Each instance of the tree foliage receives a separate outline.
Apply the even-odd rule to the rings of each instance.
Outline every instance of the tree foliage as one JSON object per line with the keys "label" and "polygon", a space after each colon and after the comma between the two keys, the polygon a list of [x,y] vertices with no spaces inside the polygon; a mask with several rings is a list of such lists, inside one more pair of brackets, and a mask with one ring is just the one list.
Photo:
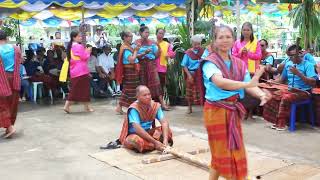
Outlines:
{"label": "tree foliage", "polygon": [[302,38],[304,41],[304,48],[308,48],[312,47],[313,42],[320,36],[320,13],[318,9],[320,1],[318,0],[305,0],[291,11],[289,14],[290,18],[294,28],[298,28],[299,29],[299,33]]}
{"label": "tree foliage", "polygon": [[22,40],[20,36],[19,35],[19,24],[18,20],[17,20],[10,18],[6,18],[8,19],[4,19],[1,26],[0,27],[1,30],[5,31],[8,37],[15,38],[16,42],[20,44],[22,43]]}

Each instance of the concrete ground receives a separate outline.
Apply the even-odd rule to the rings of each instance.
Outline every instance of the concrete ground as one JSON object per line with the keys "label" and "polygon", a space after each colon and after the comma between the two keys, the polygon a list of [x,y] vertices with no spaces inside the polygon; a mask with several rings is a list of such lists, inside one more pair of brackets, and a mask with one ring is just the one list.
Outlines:
{"label": "concrete ground", "polygon": [[[122,122],[122,116],[115,115],[114,111],[116,100],[98,100],[93,102],[93,106],[96,111],[90,114],[81,113],[82,107],[77,105],[71,109],[79,113],[66,114],[62,111],[63,101],[57,102],[53,105],[49,105],[45,103],[38,104],[28,103],[21,103],[16,124],[17,133],[13,138],[8,140],[0,139],[0,180],[22,180],[26,179],[35,180],[86,180],[115,179],[119,180],[126,179],[134,180],[139,178],[129,173],[113,167],[89,157],[90,153],[100,152],[99,146],[118,137]],[[312,128],[307,125],[298,125],[296,133],[289,133],[288,131],[280,132],[271,130],[263,120],[259,119],[254,121],[244,121],[243,126],[246,146],[248,151],[267,154],[278,159],[288,160],[295,163],[301,163],[313,166],[320,166],[320,148],[319,144],[320,132],[319,128]],[[202,113],[199,107],[195,108],[195,112],[191,115],[185,115],[186,107],[174,107],[174,110],[166,113],[172,128],[176,134],[191,133],[201,138],[206,139],[205,130],[202,121]],[[1,135],[4,130],[0,130]]]}

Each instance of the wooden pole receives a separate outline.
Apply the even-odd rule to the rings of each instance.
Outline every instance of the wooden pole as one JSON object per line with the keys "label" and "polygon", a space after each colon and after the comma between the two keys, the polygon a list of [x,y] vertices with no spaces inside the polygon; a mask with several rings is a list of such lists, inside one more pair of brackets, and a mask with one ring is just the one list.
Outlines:
{"label": "wooden pole", "polygon": [[240,0],[236,0],[236,10],[237,24],[237,40],[240,36],[241,31],[240,28]]}
{"label": "wooden pole", "polygon": [[21,35],[20,24],[20,20],[18,20],[18,42],[16,43],[18,43],[21,50],[22,50],[22,44]]}
{"label": "wooden pole", "polygon": [[85,17],[85,10],[83,6],[81,7],[82,17],[82,22],[80,26],[80,30],[82,38],[82,44],[85,45],[86,45],[86,32]]}
{"label": "wooden pole", "polygon": [[[178,157],[172,154],[163,154],[165,155],[160,155],[156,157],[146,158],[145,157],[142,161],[143,164],[148,164],[153,163],[160,162],[173,159],[178,158]],[[188,152],[186,153],[193,155],[209,152],[211,150],[208,148],[201,148],[196,150]]]}
{"label": "wooden pole", "polygon": [[195,7],[195,3],[194,1],[196,0],[192,0],[191,3],[191,7],[189,13],[188,11],[189,15],[189,27],[190,39],[194,34],[194,19]]}
{"label": "wooden pole", "polygon": [[210,166],[210,164],[206,161],[188,153],[181,151],[175,148],[169,147],[167,147],[164,151],[164,152],[169,153],[182,159],[186,161],[190,162],[199,166],[208,170]]}

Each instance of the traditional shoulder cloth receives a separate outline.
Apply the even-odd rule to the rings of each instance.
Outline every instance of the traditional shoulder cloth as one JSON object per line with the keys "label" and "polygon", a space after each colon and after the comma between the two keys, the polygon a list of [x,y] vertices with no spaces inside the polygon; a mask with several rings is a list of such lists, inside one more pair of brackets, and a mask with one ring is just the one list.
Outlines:
{"label": "traditional shoulder cloth", "polygon": [[123,67],[124,69],[123,64],[123,54],[125,50],[128,50],[133,53],[134,51],[132,47],[126,44],[122,44],[119,51],[118,59],[116,67],[116,71],[114,72],[116,72],[115,77],[116,81],[120,84],[122,84],[123,76],[124,76],[123,71],[124,73]]}
{"label": "traditional shoulder cloth", "polygon": [[161,49],[161,53],[159,55],[160,60],[160,64],[161,66],[165,66],[166,68],[167,64],[167,60],[166,56],[168,52],[168,49],[170,45],[168,42],[162,40],[162,41],[157,44],[159,49]]}
{"label": "traditional shoulder cloth", "polygon": [[[234,104],[230,104],[224,103],[220,101],[208,101],[207,99],[207,102],[221,108],[227,109],[230,113],[231,114],[228,113],[229,124],[228,127],[228,148],[231,149],[239,149],[241,144],[241,140],[240,133],[236,127],[236,116],[240,116],[241,121],[243,119],[246,112],[246,111],[243,105],[239,102],[238,101]],[[243,81],[246,73],[246,67],[245,63],[241,60],[233,56],[230,57],[231,61],[231,67],[229,71],[226,64],[225,64],[223,59],[216,53],[212,53],[209,57],[206,58],[206,61],[209,61],[213,63],[217,66],[217,68],[221,70],[222,74],[223,77],[229,79],[237,81]]]}
{"label": "traditional shoulder cloth", "polygon": [[[12,46],[14,47],[14,63],[13,82],[13,90],[18,91],[20,91],[21,86],[20,75],[20,69],[21,57],[21,53],[20,49],[16,46]],[[1,56],[0,57],[0,97],[4,97],[11,96],[12,94],[12,89],[11,89],[9,81],[8,81]]]}
{"label": "traditional shoulder cloth", "polygon": [[155,42],[149,39],[147,40],[137,39],[135,42],[135,44],[141,44],[143,46],[151,46],[153,44],[157,44]]}
{"label": "traditional shoulder cloth", "polygon": [[[247,42],[247,45],[246,43],[245,48],[249,51],[253,53],[255,53],[257,48],[258,42],[257,38],[255,36],[254,39],[251,43],[251,41]],[[254,73],[255,72],[257,67],[256,66],[256,61],[251,59],[248,59],[248,70],[250,73]]]}
{"label": "traditional shoulder cloth", "polygon": [[158,111],[161,106],[159,103],[152,101],[151,104],[148,109],[143,106],[140,105],[138,101],[132,103],[130,107],[128,109],[128,113],[124,120],[120,136],[119,141],[120,139],[121,144],[123,144],[125,140],[128,135],[129,125],[129,120],[128,116],[130,111],[130,109],[134,109],[138,111],[141,121],[146,122],[150,121],[154,121],[156,117]]}
{"label": "traditional shoulder cloth", "polygon": [[66,82],[67,80],[69,68],[69,60],[66,58],[65,58],[63,63],[59,77],[59,81],[62,82]]}
{"label": "traditional shoulder cloth", "polygon": [[[187,54],[191,59],[196,60],[200,60],[202,55],[204,51],[204,49],[202,48],[197,49],[191,48],[189,49],[186,51],[185,50],[185,54]],[[196,52],[195,54],[194,50],[198,50],[197,54]]]}

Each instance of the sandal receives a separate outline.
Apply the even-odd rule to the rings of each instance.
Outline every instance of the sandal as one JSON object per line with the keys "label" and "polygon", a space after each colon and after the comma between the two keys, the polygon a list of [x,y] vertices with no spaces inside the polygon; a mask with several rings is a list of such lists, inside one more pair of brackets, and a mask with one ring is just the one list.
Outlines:
{"label": "sandal", "polygon": [[12,136],[16,131],[14,128],[11,132],[7,133],[4,137],[6,139],[12,137]]}
{"label": "sandal", "polygon": [[118,140],[109,142],[106,146],[100,146],[100,149],[114,149],[121,148],[121,144],[119,140],[118,138]]}
{"label": "sandal", "polygon": [[70,111],[66,109],[63,109],[66,114],[70,114]]}
{"label": "sandal", "polygon": [[162,106],[162,108],[161,106],[162,110],[167,111],[171,111],[171,108]]}
{"label": "sandal", "polygon": [[90,108],[91,109],[87,109],[84,111],[90,113],[94,112],[94,109]]}
{"label": "sandal", "polygon": [[117,110],[115,110],[117,113],[117,115],[122,115],[127,114],[122,110],[115,109]]}

